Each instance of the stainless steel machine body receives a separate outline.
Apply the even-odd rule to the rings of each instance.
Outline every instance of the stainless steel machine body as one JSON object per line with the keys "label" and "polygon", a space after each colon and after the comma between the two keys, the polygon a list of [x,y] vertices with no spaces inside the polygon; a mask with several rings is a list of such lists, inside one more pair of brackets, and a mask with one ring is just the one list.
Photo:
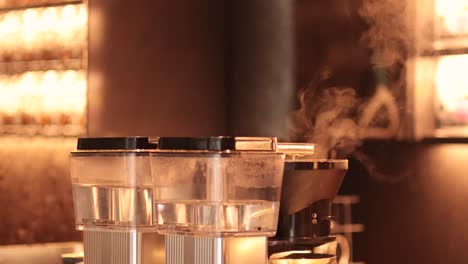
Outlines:
{"label": "stainless steel machine body", "polygon": [[133,229],[125,230],[92,230],[84,229],[83,235],[84,249],[84,263],[101,263],[124,264],[142,264],[165,263],[165,241],[164,237],[153,230],[149,231],[145,231]]}
{"label": "stainless steel machine body", "polygon": [[267,237],[228,237],[220,238],[173,235],[166,235],[166,264],[178,264],[182,263],[201,264],[222,264],[245,263],[266,263],[268,255],[267,248]]}

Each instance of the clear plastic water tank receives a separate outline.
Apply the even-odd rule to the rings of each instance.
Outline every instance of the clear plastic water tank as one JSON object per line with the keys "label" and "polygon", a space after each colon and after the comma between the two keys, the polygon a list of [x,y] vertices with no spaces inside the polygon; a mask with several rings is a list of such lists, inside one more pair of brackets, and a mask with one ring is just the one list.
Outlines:
{"label": "clear plastic water tank", "polygon": [[156,148],[155,144],[150,143],[147,137],[128,137],[126,138],[82,138],[78,139],[77,151],[71,152],[70,164],[76,223],[78,230],[87,227],[110,227],[114,228],[143,227],[153,227],[153,200],[152,181],[150,167],[149,153]]}
{"label": "clear plastic water tank", "polygon": [[218,137],[206,138],[160,138],[158,151],[150,153],[154,186],[154,199],[155,209],[154,220],[160,233],[216,237],[245,236],[273,236],[276,232],[279,210],[279,205],[284,164],[284,155],[276,151],[276,138]]}

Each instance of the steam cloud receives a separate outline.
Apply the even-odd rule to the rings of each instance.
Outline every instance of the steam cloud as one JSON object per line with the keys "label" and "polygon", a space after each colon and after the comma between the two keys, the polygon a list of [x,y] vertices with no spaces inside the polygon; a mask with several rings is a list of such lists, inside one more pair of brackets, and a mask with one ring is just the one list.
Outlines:
{"label": "steam cloud", "polygon": [[[303,141],[317,143],[317,158],[344,158],[351,154],[365,165],[371,174],[375,174],[379,181],[385,181],[385,177],[362,151],[355,151],[365,137],[367,127],[362,127],[364,123],[368,125],[376,125],[368,122],[360,122],[363,118],[369,121],[369,117],[363,117],[366,113],[366,107],[375,107],[375,100],[383,101],[392,106],[385,114],[393,116],[379,117],[375,120],[384,119],[399,123],[399,107],[396,102],[404,86],[404,64],[411,46],[406,21],[406,10],[405,1],[397,0],[363,0],[362,5],[358,12],[360,17],[368,25],[359,42],[371,51],[370,61],[373,68],[383,73],[377,83],[377,91],[373,97],[369,99],[358,98],[356,91],[353,87],[320,87],[320,80],[311,82],[308,87],[299,92],[300,109],[292,113],[290,117],[290,139],[294,141]],[[386,138],[395,136],[398,131],[399,124],[392,124],[389,134],[385,134]],[[321,65],[320,69],[325,69],[330,65]],[[382,115],[380,111],[375,111],[378,115]],[[375,98],[379,96],[383,98]]]}
{"label": "steam cloud", "polygon": [[337,157],[339,152],[340,156],[348,156],[360,142],[358,135],[358,126],[353,116],[353,112],[358,103],[354,89],[347,87],[331,87],[317,92],[309,88],[302,91],[300,95],[301,107],[299,110],[293,113],[290,119],[291,123],[290,127],[291,136],[294,140],[320,143],[316,147],[316,155],[320,158],[333,158]]}
{"label": "steam cloud", "polygon": [[362,40],[363,44],[368,46],[373,51],[372,63],[378,67],[389,68],[399,63],[404,64],[408,52],[410,47],[410,38],[408,31],[406,20],[406,1],[398,0],[363,0],[361,9],[359,11],[361,18],[370,26],[367,32],[363,33]]}

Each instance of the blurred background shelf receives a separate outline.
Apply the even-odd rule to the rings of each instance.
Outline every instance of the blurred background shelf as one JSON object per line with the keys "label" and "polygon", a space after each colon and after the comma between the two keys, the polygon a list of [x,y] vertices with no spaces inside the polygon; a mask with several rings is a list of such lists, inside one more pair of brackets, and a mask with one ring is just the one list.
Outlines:
{"label": "blurred background shelf", "polygon": [[47,125],[33,124],[28,125],[0,125],[0,133],[3,135],[13,135],[34,136],[38,135],[49,136],[72,136],[84,134],[86,132],[84,127],[80,124],[71,124],[61,125],[55,124]]}
{"label": "blurred background shelf", "polygon": [[468,51],[468,47],[458,47],[454,48],[445,48],[428,50],[424,50],[421,54],[422,57],[435,57],[440,56],[457,55],[466,54]]}
{"label": "blurred background shelf", "polygon": [[0,0],[0,12],[4,11],[17,10],[29,8],[34,7],[38,7],[51,6],[67,4],[76,3],[81,3],[84,1],[80,0]]}
{"label": "blurred background shelf", "polygon": [[86,132],[87,86],[87,8],[86,1],[68,0],[0,0],[0,135],[35,135],[58,136],[82,135]]}
{"label": "blurred background shelf", "polygon": [[80,58],[73,58],[75,59],[52,60],[23,61],[13,62],[0,62],[0,74],[4,74],[9,75],[18,74],[30,71],[44,71],[53,70],[57,71],[70,70],[80,70],[85,68],[85,62]]}

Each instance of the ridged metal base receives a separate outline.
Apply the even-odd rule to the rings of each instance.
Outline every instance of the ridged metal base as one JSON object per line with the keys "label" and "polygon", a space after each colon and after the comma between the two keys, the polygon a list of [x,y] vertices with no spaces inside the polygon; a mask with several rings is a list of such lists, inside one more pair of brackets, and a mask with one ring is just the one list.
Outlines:
{"label": "ridged metal base", "polygon": [[165,243],[166,247],[166,264],[263,264],[267,263],[267,241],[266,237],[237,237],[221,238],[197,237],[177,235],[167,235]]}
{"label": "ridged metal base", "polygon": [[84,236],[84,262],[87,264],[155,264],[164,263],[164,237],[154,232],[146,232],[134,230],[85,230],[83,234]]}

